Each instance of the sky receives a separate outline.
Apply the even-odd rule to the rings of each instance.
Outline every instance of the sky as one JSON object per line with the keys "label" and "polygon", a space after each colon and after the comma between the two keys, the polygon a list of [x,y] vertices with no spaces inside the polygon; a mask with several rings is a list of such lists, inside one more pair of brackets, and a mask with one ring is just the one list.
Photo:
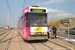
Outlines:
{"label": "sky", "polygon": [[[40,7],[46,7],[47,8],[48,16],[47,14],[48,18],[48,21],[54,19],[64,18],[68,18],[75,17],[75,0],[0,0],[0,27],[5,27],[3,26],[8,25],[8,16],[9,16],[9,26],[11,27],[16,25],[18,21],[18,19],[20,16],[24,8],[29,7],[27,6],[38,5]],[[7,1],[8,1],[9,7],[8,9]],[[9,10],[10,7],[11,13]],[[14,18],[14,23],[13,21]],[[12,15],[11,16],[11,14],[12,14]],[[8,14],[9,14],[9,15],[8,15]]]}

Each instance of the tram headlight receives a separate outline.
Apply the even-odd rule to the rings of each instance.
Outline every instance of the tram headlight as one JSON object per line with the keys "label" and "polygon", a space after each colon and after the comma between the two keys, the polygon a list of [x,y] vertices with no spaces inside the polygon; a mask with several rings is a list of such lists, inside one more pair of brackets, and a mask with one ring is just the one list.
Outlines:
{"label": "tram headlight", "polygon": [[31,33],[31,35],[36,35],[36,33]]}
{"label": "tram headlight", "polygon": [[46,32],[43,34],[48,34]]}
{"label": "tram headlight", "polygon": [[34,35],[34,33],[31,33],[31,35]]}
{"label": "tram headlight", "polygon": [[48,33],[44,32],[43,31],[42,35],[46,35]]}

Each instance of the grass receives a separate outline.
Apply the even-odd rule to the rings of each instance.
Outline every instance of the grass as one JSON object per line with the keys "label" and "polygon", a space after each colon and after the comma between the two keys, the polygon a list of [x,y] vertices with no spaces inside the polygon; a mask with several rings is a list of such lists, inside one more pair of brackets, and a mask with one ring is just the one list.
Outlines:
{"label": "grass", "polygon": [[[48,21],[48,25],[54,26],[52,25],[56,26],[57,30],[62,30],[62,24],[59,22],[63,20],[67,20],[71,19],[71,22],[69,24],[69,28],[75,27],[75,18],[66,18],[64,19],[55,19]],[[66,23],[63,24],[63,29],[66,30],[68,29],[68,24]]]}

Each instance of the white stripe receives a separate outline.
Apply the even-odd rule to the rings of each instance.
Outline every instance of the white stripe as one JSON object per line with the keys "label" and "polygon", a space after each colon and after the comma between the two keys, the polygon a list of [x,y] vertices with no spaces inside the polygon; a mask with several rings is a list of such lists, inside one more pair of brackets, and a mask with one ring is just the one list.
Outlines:
{"label": "white stripe", "polygon": [[30,30],[30,32],[36,32],[36,27],[31,27]]}
{"label": "white stripe", "polygon": [[[36,32],[36,28],[38,27],[31,27],[30,30],[30,32]],[[42,27],[42,32],[47,32],[47,27]]]}
{"label": "white stripe", "polygon": [[42,27],[42,32],[47,32],[47,27]]}

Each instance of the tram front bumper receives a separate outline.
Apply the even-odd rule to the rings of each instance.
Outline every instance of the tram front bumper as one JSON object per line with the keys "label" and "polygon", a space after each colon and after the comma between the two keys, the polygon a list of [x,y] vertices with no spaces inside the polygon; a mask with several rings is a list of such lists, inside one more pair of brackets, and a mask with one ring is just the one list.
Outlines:
{"label": "tram front bumper", "polygon": [[44,40],[48,39],[47,35],[29,35],[28,38],[28,40]]}

